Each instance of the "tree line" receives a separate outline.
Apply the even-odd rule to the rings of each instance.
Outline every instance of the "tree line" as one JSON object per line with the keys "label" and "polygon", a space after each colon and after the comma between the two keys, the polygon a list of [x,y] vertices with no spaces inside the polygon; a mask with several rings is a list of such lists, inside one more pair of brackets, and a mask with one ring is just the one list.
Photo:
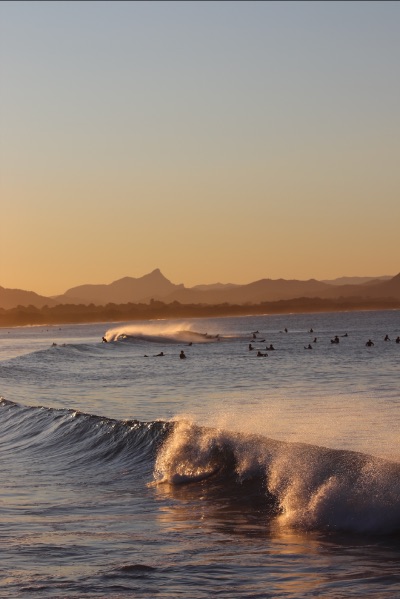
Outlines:
{"label": "tree line", "polygon": [[249,303],[238,305],[226,303],[213,305],[207,304],[182,304],[176,301],[170,303],[154,300],[147,304],[143,303],[132,303],[120,304],[108,303],[107,305],[61,304],[55,306],[38,308],[32,305],[24,306],[20,305],[11,309],[0,309],[0,327],[35,325],[68,324],[103,322],[116,322],[142,320],[234,316],[272,314],[330,312],[339,311],[400,309],[400,300],[390,298],[378,299],[354,298],[325,299],[317,298],[301,298],[253,304]]}

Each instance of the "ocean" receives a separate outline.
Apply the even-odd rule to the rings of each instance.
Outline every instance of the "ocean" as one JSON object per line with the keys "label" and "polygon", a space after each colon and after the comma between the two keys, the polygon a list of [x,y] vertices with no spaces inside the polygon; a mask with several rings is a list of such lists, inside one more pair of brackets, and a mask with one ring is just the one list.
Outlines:
{"label": "ocean", "polygon": [[227,598],[400,598],[400,342],[400,311],[381,311],[137,322],[0,329],[0,598]]}

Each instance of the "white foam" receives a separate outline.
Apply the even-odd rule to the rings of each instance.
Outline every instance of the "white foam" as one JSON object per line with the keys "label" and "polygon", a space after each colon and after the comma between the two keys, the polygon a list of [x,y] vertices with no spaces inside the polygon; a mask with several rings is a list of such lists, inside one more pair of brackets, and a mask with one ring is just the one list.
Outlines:
{"label": "white foam", "polygon": [[201,480],[224,468],[226,460],[233,456],[233,466],[239,481],[259,475],[265,479],[267,491],[277,499],[281,512],[278,521],[281,526],[308,529],[348,530],[360,532],[388,533],[400,530],[400,465],[357,452],[333,450],[311,445],[273,441],[259,436],[231,432],[221,429],[199,427],[189,419],[185,418],[178,421],[173,432],[160,450],[156,461],[154,475],[156,482],[175,484]]}

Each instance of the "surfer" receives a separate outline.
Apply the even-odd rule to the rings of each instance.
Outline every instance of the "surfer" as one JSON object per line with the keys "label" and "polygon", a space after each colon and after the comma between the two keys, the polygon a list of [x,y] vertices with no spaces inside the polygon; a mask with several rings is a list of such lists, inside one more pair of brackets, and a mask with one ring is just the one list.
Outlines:
{"label": "surfer", "polygon": [[400,342],[400,337],[398,336],[395,341],[398,345]]}
{"label": "surfer", "polygon": [[160,353],[154,356],[155,357],[165,356],[164,355],[164,354],[165,353],[161,352]]}
{"label": "surfer", "polygon": [[102,338],[102,341],[103,343],[107,343],[108,341],[104,335]]}
{"label": "surfer", "polygon": [[313,343],[316,343],[317,341],[317,337],[315,337],[313,341]]}
{"label": "surfer", "polygon": [[249,345],[249,351],[252,351],[254,349],[251,343]]}
{"label": "surfer", "polygon": [[257,357],[266,357],[269,355],[265,354],[264,354],[259,351],[257,353]]}
{"label": "surfer", "polygon": [[313,349],[310,343],[306,348],[304,345],[304,349],[311,350],[309,349]]}
{"label": "surfer", "polygon": [[390,339],[387,333],[384,339],[384,341],[390,341]]}
{"label": "surfer", "polygon": [[374,344],[370,339],[366,342],[366,346],[369,347],[374,346]]}
{"label": "surfer", "polygon": [[276,349],[274,347],[271,343],[269,347],[266,347],[266,350],[273,351]]}
{"label": "surfer", "polygon": [[186,359],[186,356],[183,350],[181,350],[180,354],[179,358],[180,356],[180,359]]}

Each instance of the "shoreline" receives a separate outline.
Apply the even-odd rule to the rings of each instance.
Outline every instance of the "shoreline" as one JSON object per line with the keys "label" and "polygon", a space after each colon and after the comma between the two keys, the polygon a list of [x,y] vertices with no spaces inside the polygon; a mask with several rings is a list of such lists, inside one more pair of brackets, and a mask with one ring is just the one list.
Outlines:
{"label": "shoreline", "polygon": [[231,304],[187,304],[155,302],[151,304],[109,304],[105,306],[61,304],[53,307],[36,308],[32,306],[22,306],[6,310],[0,308],[0,328],[32,326],[43,326],[104,323],[163,319],[200,318],[292,314],[326,313],[343,312],[400,310],[400,300],[390,298],[377,300],[356,298],[349,298],[336,300],[315,298],[299,298],[292,300],[281,300],[256,304],[235,305]]}

